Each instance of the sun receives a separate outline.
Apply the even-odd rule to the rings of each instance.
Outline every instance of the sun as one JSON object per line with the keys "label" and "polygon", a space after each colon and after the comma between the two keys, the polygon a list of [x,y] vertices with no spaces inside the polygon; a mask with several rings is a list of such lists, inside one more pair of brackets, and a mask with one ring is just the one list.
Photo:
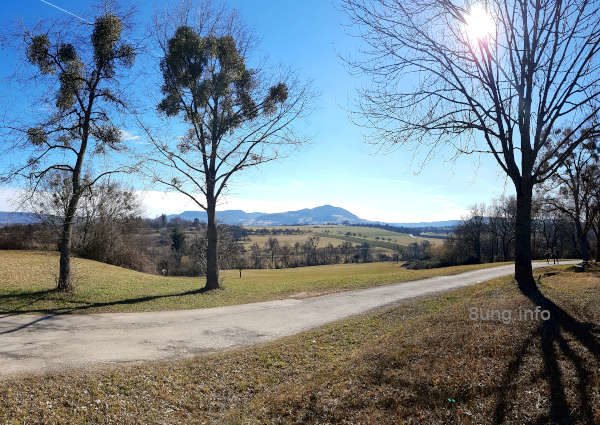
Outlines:
{"label": "sun", "polygon": [[468,37],[474,42],[484,41],[491,36],[495,28],[494,22],[492,18],[482,5],[479,2],[470,7],[465,17],[465,30]]}

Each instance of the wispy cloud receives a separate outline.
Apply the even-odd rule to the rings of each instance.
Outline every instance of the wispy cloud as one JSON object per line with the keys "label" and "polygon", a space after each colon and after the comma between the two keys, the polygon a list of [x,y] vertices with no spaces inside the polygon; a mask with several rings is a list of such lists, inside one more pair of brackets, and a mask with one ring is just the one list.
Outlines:
{"label": "wispy cloud", "polygon": [[124,129],[121,129],[121,137],[123,141],[136,141],[140,139],[140,136],[129,131]]}

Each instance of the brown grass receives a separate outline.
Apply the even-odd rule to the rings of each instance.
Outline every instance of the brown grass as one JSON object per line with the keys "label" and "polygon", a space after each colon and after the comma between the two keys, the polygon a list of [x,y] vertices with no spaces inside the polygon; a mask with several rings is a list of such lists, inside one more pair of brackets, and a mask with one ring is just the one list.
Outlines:
{"label": "brown grass", "polygon": [[[555,359],[547,358],[542,336],[538,331],[543,321],[518,320],[518,310],[532,307],[531,302],[517,291],[513,282],[505,278],[380,310],[269,344],[175,362],[157,362],[111,370],[78,372],[10,379],[0,383],[0,423],[220,423],[230,424],[299,423],[389,424],[494,423],[600,423],[600,375],[598,354],[584,347],[576,334],[563,330],[561,337],[565,342],[554,345]],[[574,273],[558,267],[560,273],[541,280],[544,293],[579,322],[589,322],[592,335],[600,322],[600,273]],[[511,323],[495,320],[470,320],[469,311],[473,308],[513,311]],[[558,417],[556,408],[561,402],[570,416]]]}

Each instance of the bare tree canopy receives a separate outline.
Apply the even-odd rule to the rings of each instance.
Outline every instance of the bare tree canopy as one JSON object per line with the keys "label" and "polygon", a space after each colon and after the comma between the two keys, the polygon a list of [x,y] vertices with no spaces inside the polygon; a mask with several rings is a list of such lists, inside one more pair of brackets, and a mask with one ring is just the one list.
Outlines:
{"label": "bare tree canopy", "polygon": [[[564,214],[570,218],[574,225],[580,251],[584,264],[588,262],[590,257],[588,242],[588,235],[592,228],[600,211],[594,195],[600,185],[600,164],[599,160],[600,146],[596,139],[587,140],[576,148],[571,153],[564,161],[553,177],[548,180],[547,184],[543,187],[544,199],[548,206]],[[568,130],[558,134],[566,133],[573,134]]]}
{"label": "bare tree canopy", "polygon": [[34,68],[35,80],[41,93],[51,92],[54,99],[43,103],[46,107],[42,114],[26,117],[21,124],[10,126],[13,148],[25,152],[26,161],[7,172],[5,179],[22,178],[29,181],[32,193],[36,192],[44,182],[58,178],[62,182],[65,207],[63,211],[60,247],[60,272],[57,289],[71,290],[70,265],[71,233],[79,202],[85,192],[104,177],[122,172],[131,171],[131,167],[110,165],[105,160],[110,153],[124,150],[121,131],[115,123],[115,119],[124,109],[126,104],[118,85],[118,70],[131,67],[135,58],[135,47],[123,39],[124,24],[122,19],[114,13],[107,11],[96,18],[92,25],[72,22],[67,26],[53,25],[37,33],[24,32],[27,62]]}
{"label": "bare tree canopy", "polygon": [[[442,145],[452,146],[464,153],[490,153],[514,183],[517,199],[516,236],[517,244],[516,277],[522,289],[535,292],[531,264],[530,236],[532,187],[548,179],[582,141],[599,133],[600,123],[597,119],[600,102],[600,12],[598,2],[582,0],[555,1],[495,0],[472,2],[441,0],[344,0],[344,6],[366,44],[362,58],[350,62],[356,71],[371,76],[372,84],[362,93],[359,113],[364,125],[374,128],[377,141],[392,144],[419,143],[435,148]],[[572,128],[572,133],[562,138],[553,137],[553,128]]]}
{"label": "bare tree canopy", "polygon": [[232,177],[240,171],[276,159],[282,146],[300,142],[291,125],[306,111],[307,90],[287,75],[270,80],[262,71],[249,67],[247,50],[252,38],[242,30],[235,16],[218,11],[211,14],[204,9],[196,22],[189,10],[176,18],[180,21],[172,28],[164,23],[156,33],[165,35],[166,39],[159,39],[162,56],[160,67],[163,76],[162,99],[156,109],[166,117],[177,118],[185,130],[183,136],[171,135],[164,141],[145,126],[146,132],[154,148],[151,161],[154,165],[153,180],[185,195],[208,213],[207,235],[208,244],[206,289],[218,288],[217,239],[215,209],[219,198],[226,189]]}

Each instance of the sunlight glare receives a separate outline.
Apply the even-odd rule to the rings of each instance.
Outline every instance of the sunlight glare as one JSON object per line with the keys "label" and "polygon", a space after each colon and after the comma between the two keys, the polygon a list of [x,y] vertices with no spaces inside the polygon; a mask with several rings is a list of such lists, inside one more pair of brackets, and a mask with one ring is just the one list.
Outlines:
{"label": "sunlight glare", "polygon": [[494,23],[491,17],[485,9],[479,2],[470,7],[469,13],[465,17],[465,29],[467,34],[470,39],[477,42],[486,40],[494,31]]}

